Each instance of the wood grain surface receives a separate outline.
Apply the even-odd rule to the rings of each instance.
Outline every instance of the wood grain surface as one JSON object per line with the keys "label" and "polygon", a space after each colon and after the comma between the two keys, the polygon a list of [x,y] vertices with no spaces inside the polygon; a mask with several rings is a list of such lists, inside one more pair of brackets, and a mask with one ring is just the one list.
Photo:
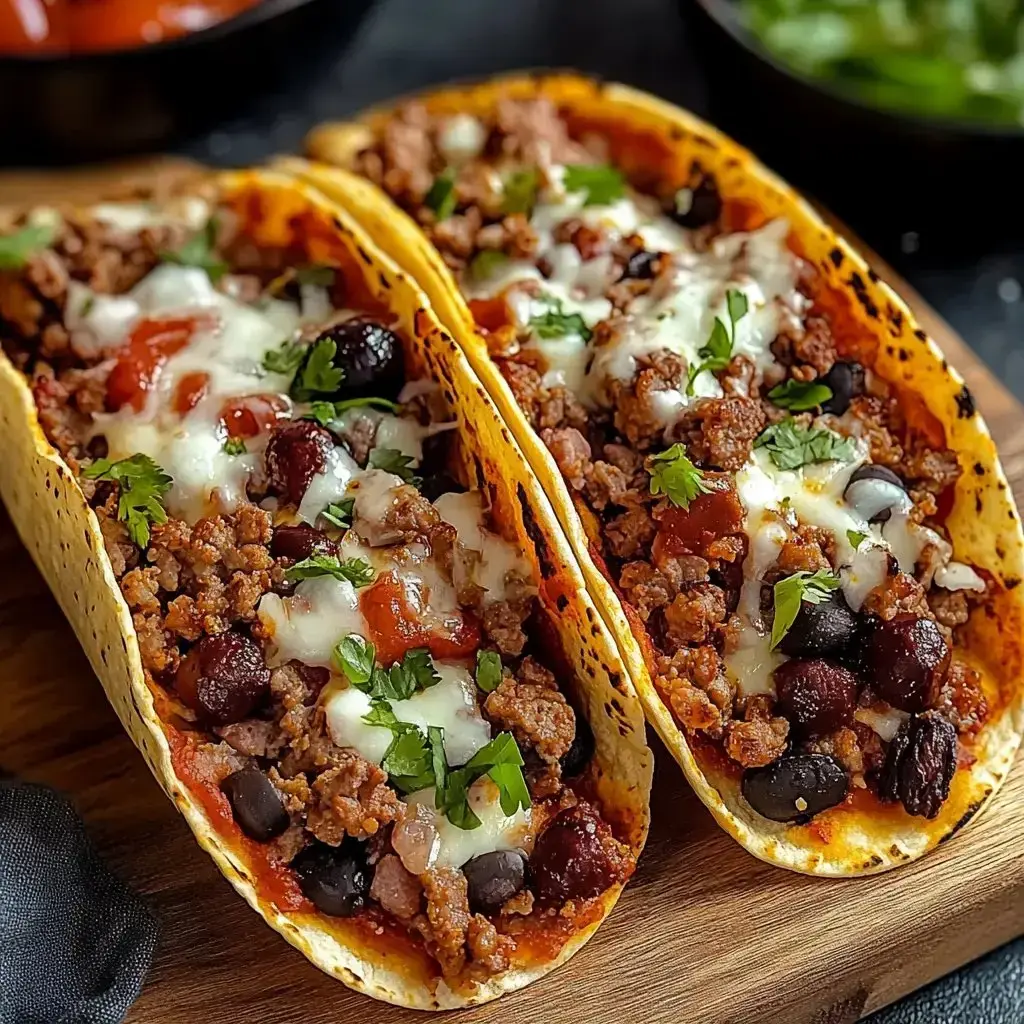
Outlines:
{"label": "wood grain surface", "polygon": [[[815,880],[772,868],[752,858],[718,829],[652,734],[657,756],[652,832],[635,878],[596,937],[566,966],[528,989],[488,1006],[460,1013],[461,1019],[506,1024],[534,1021],[599,1024],[741,1024],[771,1020],[780,1024],[846,1024],[1024,932],[1024,770],[1019,762],[986,814],[922,861],[887,875],[843,881]],[[23,777],[55,786],[71,796],[102,853],[118,874],[145,896],[161,921],[162,935],[153,971],[128,1020],[134,1024],[317,1024],[363,1020],[392,1024],[424,1018],[422,1014],[374,1003],[321,974],[257,918],[224,881],[162,793],[120,727],[67,624],[5,517],[0,528],[0,719],[0,765]],[[954,365],[964,374],[997,440],[1019,503],[1024,499],[1024,411],[941,320],[907,287],[900,287]],[[27,182],[0,175],[0,203],[44,198],[37,178]],[[49,195],[67,194],[60,178],[48,180]]]}

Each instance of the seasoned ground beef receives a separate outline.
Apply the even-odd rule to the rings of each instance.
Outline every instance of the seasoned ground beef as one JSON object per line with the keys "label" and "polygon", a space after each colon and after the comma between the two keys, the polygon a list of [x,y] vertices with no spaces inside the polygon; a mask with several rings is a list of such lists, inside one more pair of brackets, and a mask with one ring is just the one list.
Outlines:
{"label": "seasoned ground beef", "polygon": [[394,854],[387,854],[376,864],[370,891],[371,897],[379,902],[383,908],[402,920],[409,920],[420,913],[423,896],[423,885],[417,877],[406,870],[399,857]]}
{"label": "seasoned ground beef", "polygon": [[785,718],[773,715],[771,699],[764,695],[756,695],[747,699],[742,720],[735,720],[726,725],[725,748],[730,757],[744,767],[760,767],[773,761],[785,751],[790,725]]}
{"label": "seasoned ground beef", "polygon": [[338,845],[346,834],[360,840],[374,834],[384,826],[402,819],[406,806],[389,786],[387,772],[349,751],[343,751],[337,758],[339,763],[318,775],[312,786],[312,802],[308,809],[306,826],[314,836],[329,845]]}
{"label": "seasoned ground beef", "polygon": [[767,423],[760,402],[739,395],[721,399],[706,399],[699,401],[684,412],[675,428],[679,437],[683,438],[692,457],[701,463],[720,470],[736,472],[749,460],[754,440]]}
{"label": "seasoned ground beef", "polygon": [[458,868],[440,867],[429,870],[420,877],[426,901],[426,927],[424,931],[429,950],[439,962],[446,977],[458,974],[466,962],[465,946],[471,917],[466,876]]}

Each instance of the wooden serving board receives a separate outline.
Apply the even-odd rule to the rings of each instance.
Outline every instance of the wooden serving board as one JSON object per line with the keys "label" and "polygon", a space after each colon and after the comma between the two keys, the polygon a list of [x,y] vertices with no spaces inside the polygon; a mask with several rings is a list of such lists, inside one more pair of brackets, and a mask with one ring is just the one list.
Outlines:
{"label": "wooden serving board", "polygon": [[[1018,763],[986,814],[924,860],[886,875],[841,881],[807,878],[767,866],[748,855],[717,827],[652,734],[657,761],[651,836],[637,873],[608,922],[569,964],[522,992],[461,1015],[461,1019],[500,1024],[541,1021],[599,1024],[742,1024],[771,1020],[784,1024],[847,1024],[1024,932],[1024,766]],[[5,517],[1,517],[0,539],[0,765],[23,777],[55,786],[71,795],[101,852],[124,879],[144,895],[162,922],[162,935],[153,971],[128,1020],[134,1024],[322,1024],[363,1019],[388,1024],[424,1019],[422,1014],[372,1002],[319,972],[253,914],[204,855],[122,731],[69,627]],[[1024,498],[1024,410],[912,290],[902,286],[924,325],[964,375],[998,442],[1019,502]],[[0,177],[0,201],[46,201],[69,193],[66,180]],[[90,175],[89,188],[112,178]],[[879,262],[881,275],[901,285]]]}

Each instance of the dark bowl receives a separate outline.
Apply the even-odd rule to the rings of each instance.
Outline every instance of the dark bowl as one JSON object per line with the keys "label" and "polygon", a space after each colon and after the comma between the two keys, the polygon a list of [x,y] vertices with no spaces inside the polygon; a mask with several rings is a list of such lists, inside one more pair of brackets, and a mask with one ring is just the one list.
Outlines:
{"label": "dark bowl", "polygon": [[207,29],[161,43],[131,49],[63,57],[0,57],[0,163],[25,165],[101,159],[167,145],[235,113],[263,94],[281,89],[338,50],[373,0],[264,0],[260,4]]}
{"label": "dark bowl", "polygon": [[909,232],[917,236],[911,244],[926,244],[934,250],[989,244],[1024,230],[1024,205],[1017,198],[1024,154],[1024,130],[949,120],[926,119],[875,108],[784,66],[765,50],[744,25],[733,0],[679,0],[696,34],[708,83],[712,119],[751,149],[792,183],[827,203],[858,229],[885,233],[890,251]]}

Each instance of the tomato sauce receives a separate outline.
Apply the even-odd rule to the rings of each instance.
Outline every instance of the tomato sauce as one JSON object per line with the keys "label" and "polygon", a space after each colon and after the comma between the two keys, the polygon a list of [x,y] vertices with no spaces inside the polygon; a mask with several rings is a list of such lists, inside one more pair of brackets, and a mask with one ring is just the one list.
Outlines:
{"label": "tomato sauce", "polygon": [[221,418],[225,425],[229,437],[239,439],[251,438],[269,430],[279,420],[289,418],[289,404],[283,396],[272,394],[239,397],[228,402],[222,409]]}
{"label": "tomato sauce", "polygon": [[656,562],[661,555],[674,556],[690,553],[700,553],[713,541],[723,536],[743,532],[743,509],[732,487],[722,487],[696,497],[687,508],[671,507],[659,515],[659,531],[654,541],[653,554]]}
{"label": "tomato sauce", "polygon": [[376,648],[378,660],[386,665],[399,661],[409,649],[426,647],[436,660],[451,660],[470,657],[481,644],[481,634],[477,622],[466,614],[455,611],[445,613],[443,618],[432,616],[428,621],[429,597],[417,581],[399,577],[394,571],[382,575],[370,586],[360,592],[360,608],[369,628],[370,638]]}

